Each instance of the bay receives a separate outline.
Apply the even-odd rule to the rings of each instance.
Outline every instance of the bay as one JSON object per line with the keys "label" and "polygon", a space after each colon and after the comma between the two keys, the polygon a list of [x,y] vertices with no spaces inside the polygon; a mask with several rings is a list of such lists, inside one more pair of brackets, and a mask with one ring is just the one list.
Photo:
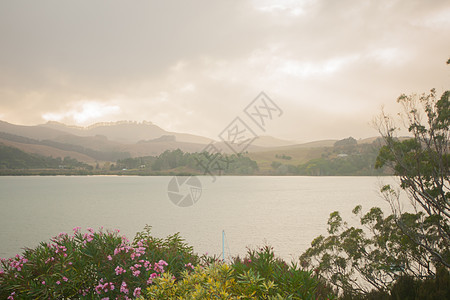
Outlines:
{"label": "bay", "polygon": [[0,257],[6,258],[21,252],[24,247],[35,247],[40,241],[46,241],[61,232],[71,233],[74,226],[109,229],[118,229],[130,239],[147,224],[152,226],[154,236],[163,237],[178,232],[200,254],[206,253],[220,255],[222,251],[222,229],[226,237],[225,256],[245,254],[247,247],[254,248],[268,244],[274,247],[275,254],[287,260],[296,260],[301,253],[308,248],[313,238],[326,233],[328,215],[335,210],[340,211],[346,220],[356,223],[357,219],[350,212],[358,204],[362,205],[364,211],[376,205],[388,211],[388,205],[380,198],[379,189],[382,183],[396,184],[392,177],[317,177],[223,176],[214,181],[210,176],[199,177],[202,187],[199,201],[190,207],[180,207],[171,202],[167,192],[171,176],[151,176],[147,177],[127,176],[38,176],[13,177],[0,177]]}

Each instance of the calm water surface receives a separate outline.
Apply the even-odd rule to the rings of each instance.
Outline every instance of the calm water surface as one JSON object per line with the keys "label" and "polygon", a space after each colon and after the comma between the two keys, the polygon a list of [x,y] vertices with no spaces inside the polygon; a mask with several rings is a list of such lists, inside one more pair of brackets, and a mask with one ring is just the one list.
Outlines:
{"label": "calm water surface", "polygon": [[388,209],[387,204],[381,199],[378,191],[381,183],[394,183],[391,177],[257,177],[250,176],[236,177],[220,177],[213,183],[210,177],[199,177],[203,187],[202,196],[194,206],[184,208],[175,206],[168,198],[167,187],[171,177],[97,176],[43,177],[0,177],[0,257],[9,257],[21,252],[22,247],[34,247],[41,241],[45,241],[61,232],[71,232],[74,226],[99,228],[118,229],[130,239],[147,224],[152,225],[154,235],[160,237],[179,232],[198,253],[220,254],[222,250],[222,230],[226,231],[226,255],[244,254],[247,248],[269,244],[274,247],[276,254],[288,260],[297,258],[309,245],[313,238],[326,232],[326,223],[330,212],[338,210],[351,221],[351,210],[358,204],[362,204],[364,210],[376,205]]}

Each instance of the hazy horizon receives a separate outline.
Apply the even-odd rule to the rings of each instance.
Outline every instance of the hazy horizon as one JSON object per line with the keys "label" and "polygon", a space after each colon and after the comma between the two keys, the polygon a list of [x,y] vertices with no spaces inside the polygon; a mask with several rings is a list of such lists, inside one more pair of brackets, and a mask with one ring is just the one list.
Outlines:
{"label": "hazy horizon", "polygon": [[444,63],[449,59],[450,39],[450,3],[446,1],[374,1],[254,0],[217,2],[203,1],[182,2],[170,1],[141,1],[133,3],[117,1],[88,1],[64,2],[47,0],[43,1],[4,1],[0,3],[0,32],[2,39],[0,54],[0,120],[19,125],[33,125],[56,121],[69,125],[86,126],[93,123],[126,120],[141,122],[147,120],[168,131],[186,132],[215,139],[235,117],[245,116],[243,110],[262,90],[282,109],[283,115],[269,123],[265,132],[255,130],[256,134],[303,142],[327,139],[340,139],[351,136],[357,139],[376,136],[377,132],[370,124],[383,105],[387,112],[394,114],[400,110],[395,100],[402,93],[424,93],[435,87],[439,97],[450,86],[450,67]]}
{"label": "hazy horizon", "polygon": [[[170,133],[192,134],[197,135],[191,132],[175,131],[171,131],[167,130],[162,126],[148,120],[139,121],[127,120],[119,120],[115,121],[107,121],[97,122],[90,124],[85,125],[67,124],[62,122],[56,121],[46,121],[45,123],[37,124],[18,124],[6,122],[13,125],[24,126],[40,126],[48,124],[61,124],[70,128],[74,128],[78,129],[85,130],[91,129],[100,126],[113,126],[119,124],[127,124],[125,123],[134,124],[151,124],[156,126]],[[338,140],[342,138],[333,137],[322,139],[301,140],[289,139],[267,134],[261,134],[256,137],[266,137],[273,138],[286,141],[287,142],[298,143],[298,144],[329,140]],[[363,140],[373,138],[379,136],[379,135],[375,133],[370,136],[357,137],[350,135],[343,138],[344,139],[351,137],[357,140]],[[216,137],[210,139],[216,142],[220,142],[220,138]],[[210,137],[204,136],[200,136],[203,137],[208,138]],[[0,120],[5,122],[4,120]]]}

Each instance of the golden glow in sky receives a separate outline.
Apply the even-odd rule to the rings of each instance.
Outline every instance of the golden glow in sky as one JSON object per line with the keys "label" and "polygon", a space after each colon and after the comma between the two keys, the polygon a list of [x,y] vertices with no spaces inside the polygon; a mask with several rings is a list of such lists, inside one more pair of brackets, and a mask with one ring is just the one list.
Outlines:
{"label": "golden glow in sky", "polygon": [[0,119],[11,123],[31,125],[57,120],[70,125],[87,125],[97,122],[125,120],[150,121],[167,130],[193,133],[213,138],[263,90],[284,110],[283,118],[271,125],[267,134],[302,141],[353,136],[362,138],[377,135],[370,123],[383,104],[388,112],[398,112],[395,100],[402,93],[423,93],[435,87],[439,95],[450,86],[450,66],[445,64],[450,55],[450,3],[444,0],[428,1],[415,0],[343,1],[310,0],[176,1],[80,1],[66,2],[49,0],[31,1],[1,1],[0,6],[0,66]]}

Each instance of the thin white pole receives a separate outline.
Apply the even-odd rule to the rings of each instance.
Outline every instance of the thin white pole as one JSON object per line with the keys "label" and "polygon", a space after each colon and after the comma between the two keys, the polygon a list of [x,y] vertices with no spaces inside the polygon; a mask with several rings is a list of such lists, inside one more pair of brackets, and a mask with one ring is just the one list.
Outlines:
{"label": "thin white pole", "polygon": [[222,234],[222,252],[223,262],[225,262],[225,252],[224,248],[225,238],[225,233],[223,229]]}

